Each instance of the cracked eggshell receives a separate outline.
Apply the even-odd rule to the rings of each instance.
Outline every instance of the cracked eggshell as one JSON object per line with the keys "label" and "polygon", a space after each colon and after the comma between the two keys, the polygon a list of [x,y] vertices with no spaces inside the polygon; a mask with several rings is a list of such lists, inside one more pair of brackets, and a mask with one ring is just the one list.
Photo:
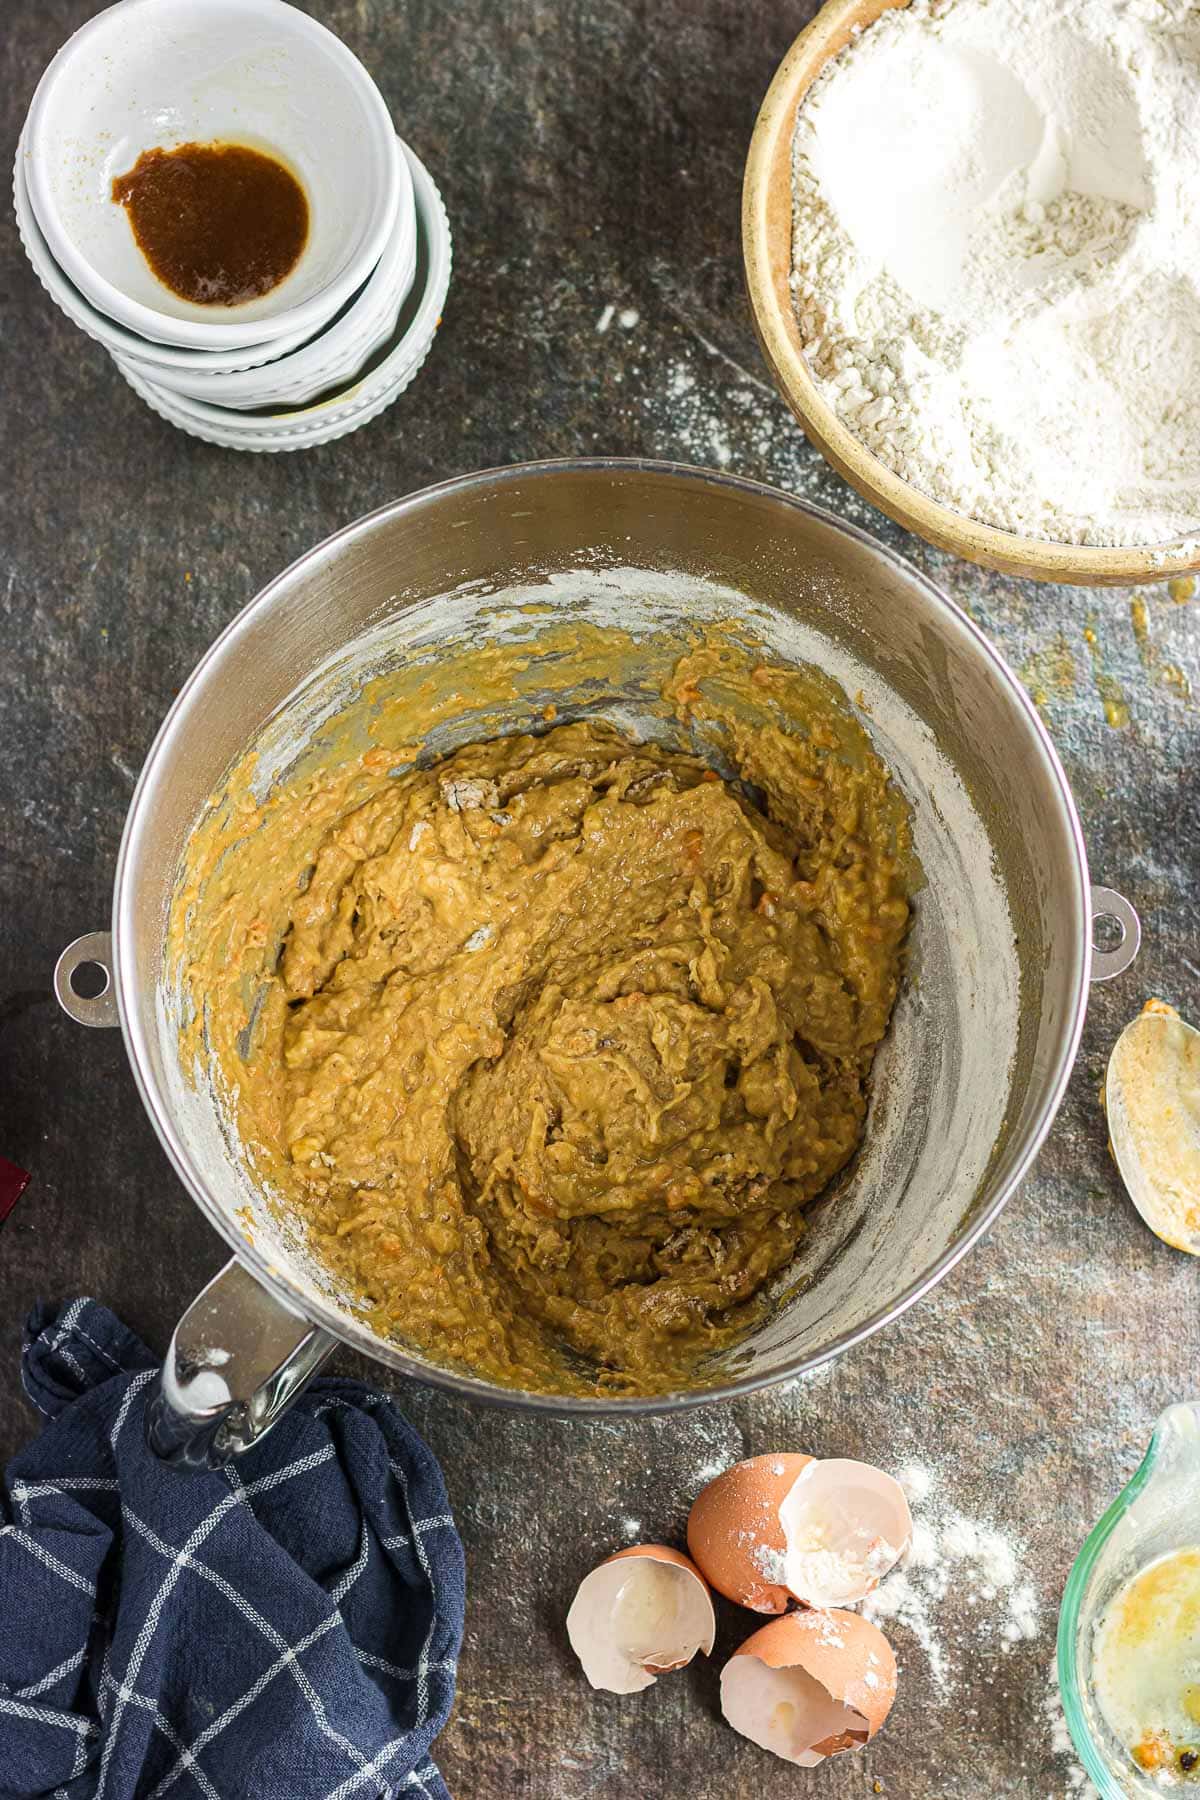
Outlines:
{"label": "cracked eggshell", "polygon": [[912,1520],[908,1502],[898,1482],[870,1464],[844,1459],[814,1461],[801,1471],[778,1507],[785,1546],[783,1582],[797,1600],[818,1609],[855,1604],[866,1597],[909,1549],[912,1536]]}
{"label": "cracked eggshell", "polygon": [[783,1613],[791,1600],[784,1579],[785,1538],[780,1516],[781,1504],[801,1474],[815,1463],[813,1458],[796,1452],[760,1455],[737,1463],[706,1485],[696,1500],[688,1518],[687,1541],[692,1557],[712,1586],[729,1599],[758,1612]]}
{"label": "cracked eggshell", "polygon": [[734,1655],[721,1673],[721,1705],[726,1720],[735,1730],[769,1752],[801,1767],[813,1767],[827,1757],[866,1745],[884,1722],[895,1698],[897,1673],[893,1650],[876,1626],[857,1614],[838,1610],[795,1612],[764,1625]]}
{"label": "cracked eggshell", "polygon": [[1119,1037],[1109,1060],[1103,1096],[1109,1127],[1110,1148],[1130,1198],[1146,1223],[1166,1244],[1192,1255],[1200,1255],[1200,1034],[1166,1003],[1152,998]]}
{"label": "cracked eggshell", "polygon": [[618,1693],[634,1693],[652,1685],[659,1675],[687,1665],[699,1649],[711,1654],[715,1635],[715,1618],[709,1587],[689,1557],[665,1545],[640,1545],[623,1550],[594,1569],[579,1586],[566,1619],[568,1639],[592,1687]]}

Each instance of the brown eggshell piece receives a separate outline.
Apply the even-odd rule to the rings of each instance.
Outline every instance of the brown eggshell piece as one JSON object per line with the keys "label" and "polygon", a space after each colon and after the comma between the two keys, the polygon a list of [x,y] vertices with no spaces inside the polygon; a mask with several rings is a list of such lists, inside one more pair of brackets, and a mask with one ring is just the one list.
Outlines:
{"label": "brown eggshell piece", "polygon": [[694,1563],[679,1551],[663,1545],[639,1545],[620,1551],[595,1568],[580,1584],[566,1619],[568,1638],[592,1687],[618,1693],[637,1692],[653,1684],[658,1675],[687,1665],[699,1649],[710,1654],[715,1636],[715,1617],[708,1585]]}
{"label": "brown eggshell piece", "polygon": [[726,1666],[721,1679],[722,1711],[733,1728],[769,1752],[803,1767],[812,1767],[829,1756],[865,1745],[883,1724],[895,1698],[897,1673],[893,1650],[877,1627],[857,1614],[837,1610],[795,1612],[765,1625],[743,1644]]}
{"label": "brown eggshell piece", "polygon": [[800,1453],[779,1452],[740,1461],[708,1484],[697,1497],[689,1516],[686,1539],[693,1559],[712,1586],[734,1602],[763,1613],[783,1613],[791,1601],[784,1579],[785,1538],[779,1508],[800,1475],[815,1459]]}

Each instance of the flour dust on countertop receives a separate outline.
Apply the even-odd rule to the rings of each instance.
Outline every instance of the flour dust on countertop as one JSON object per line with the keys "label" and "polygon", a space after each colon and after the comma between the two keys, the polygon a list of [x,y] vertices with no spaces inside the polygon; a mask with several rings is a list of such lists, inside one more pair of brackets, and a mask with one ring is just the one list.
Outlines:
{"label": "flour dust on countertop", "polygon": [[[862,1612],[890,1630],[894,1624],[908,1633],[924,1657],[934,1689],[948,1696],[973,1677],[975,1654],[980,1645],[989,1645],[1004,1655],[1015,1644],[1038,1637],[1042,1622],[1042,1608],[1020,1539],[989,1520],[960,1509],[947,1495],[945,1481],[923,1464],[912,1464],[898,1472],[915,1514],[912,1546],[903,1563],[864,1602]],[[956,1598],[955,1617],[965,1614],[966,1622],[949,1635],[944,1623],[950,1594]]]}
{"label": "flour dust on countertop", "polygon": [[1066,1791],[1071,1800],[1101,1800],[1086,1772],[1076,1759],[1076,1753],[1066,1721],[1058,1675],[1057,1658],[1052,1656],[1048,1665],[1044,1709],[1045,1717],[1049,1727],[1052,1755],[1065,1769]]}
{"label": "flour dust on countertop", "polygon": [[[1066,1728],[1056,1677],[1054,1655],[1058,1594],[1047,1592],[1038,1555],[1022,1533],[1004,1522],[1012,1488],[997,1481],[982,1505],[963,1498],[952,1463],[911,1457],[894,1471],[909,1500],[915,1524],[909,1554],[863,1604],[860,1611],[883,1629],[898,1655],[903,1693],[919,1685],[920,1697],[911,1701],[933,1731],[935,1718],[954,1718],[960,1731],[980,1730],[982,1692],[1025,1711],[1029,1746],[1029,1785],[1018,1791],[1038,1800],[1099,1800],[1077,1759]],[[1031,1676],[1029,1656],[1036,1656],[1036,1674]]]}

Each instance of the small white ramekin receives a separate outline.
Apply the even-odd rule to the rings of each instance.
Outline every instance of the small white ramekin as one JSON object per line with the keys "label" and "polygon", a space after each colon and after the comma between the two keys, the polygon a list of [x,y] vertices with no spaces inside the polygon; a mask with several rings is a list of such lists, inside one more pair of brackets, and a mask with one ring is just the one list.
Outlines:
{"label": "small white ramekin", "polygon": [[120,357],[114,358],[130,386],[165,421],[211,444],[257,452],[280,452],[312,447],[341,438],[377,417],[408,387],[424,363],[436,334],[450,281],[453,245],[446,212],[438,189],[419,159],[409,150],[417,218],[417,280],[402,309],[393,342],[347,386],[310,406],[271,414],[245,412],[201,402],[170,391],[150,381]]}
{"label": "small white ramekin", "polygon": [[312,335],[304,329],[255,346],[223,351],[208,351],[156,344],[127,329],[96,310],[64,274],[52,256],[32,210],[25,174],[27,155],[22,138],[13,166],[13,203],[20,239],[36,275],[53,302],[80,330],[112,354],[133,357],[157,377],[163,370],[180,371],[203,369],[211,373],[237,371],[261,365],[302,345]]}
{"label": "small white ramekin", "polygon": [[[373,80],[347,46],[320,24],[283,0],[121,0],[83,25],[49,64],[35,93],[26,126],[27,179],[33,211],[52,254],[68,278],[104,314],[151,340],[203,349],[235,349],[299,331],[316,332],[363,285],[394,229],[403,180],[388,110]],[[239,140],[276,153],[298,173],[311,206],[309,238],[294,270],[272,292],[236,307],[196,306],[172,294],[153,274],[134,240],[127,213],[111,199],[111,183],[148,148],[211,140]]]}
{"label": "small white ramekin", "polygon": [[[402,208],[394,232],[370,278],[333,323],[303,345],[263,365],[241,372],[223,373],[203,369],[165,370],[141,363],[140,357],[122,355],[121,362],[136,365],[151,383],[187,397],[237,409],[298,405],[350,379],[394,334],[403,304],[412,286],[416,267],[417,233],[415,210],[412,206]],[[411,195],[411,169],[406,148],[397,139],[397,154],[405,158],[406,188]]]}

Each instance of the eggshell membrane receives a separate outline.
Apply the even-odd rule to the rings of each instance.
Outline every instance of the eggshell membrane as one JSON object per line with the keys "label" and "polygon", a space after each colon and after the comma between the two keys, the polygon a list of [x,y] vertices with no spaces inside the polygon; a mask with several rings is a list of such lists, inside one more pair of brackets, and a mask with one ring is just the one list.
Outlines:
{"label": "eggshell membrane", "polygon": [[721,1681],[722,1712],[733,1728],[766,1750],[800,1766],[812,1767],[829,1756],[862,1746],[874,1736],[886,1718],[896,1695],[897,1670],[894,1655],[886,1639],[871,1622],[849,1611],[795,1612],[765,1625],[743,1644],[723,1670]]}
{"label": "eggshell membrane", "polygon": [[813,1458],[800,1453],[774,1453],[740,1461],[708,1484],[696,1499],[688,1518],[687,1541],[692,1557],[711,1585],[730,1600],[761,1613],[784,1613],[792,1599],[782,1579],[786,1544],[779,1506],[804,1470],[815,1463]]}
{"label": "eggshell membrane", "polygon": [[911,1545],[912,1521],[908,1501],[898,1482],[872,1465],[847,1459],[811,1461],[792,1484],[780,1504],[780,1523],[786,1546],[782,1581],[796,1599],[817,1609],[854,1604],[867,1597]]}
{"label": "eggshell membrane", "polygon": [[[567,1616],[567,1635],[591,1686],[619,1693],[639,1692],[654,1683],[658,1675],[687,1665],[699,1649],[711,1654],[715,1635],[715,1617],[708,1585],[694,1563],[680,1552],[662,1544],[630,1547],[606,1559],[581,1582]],[[642,1559],[654,1565],[685,1571],[692,1584],[677,1596],[676,1617],[650,1629],[662,1640],[638,1655],[628,1643],[628,1631],[615,1616],[621,1589],[629,1572],[614,1573],[617,1565],[630,1559]],[[638,1627],[644,1632],[647,1622],[641,1620]],[[680,1617],[682,1607],[691,1617]]]}

